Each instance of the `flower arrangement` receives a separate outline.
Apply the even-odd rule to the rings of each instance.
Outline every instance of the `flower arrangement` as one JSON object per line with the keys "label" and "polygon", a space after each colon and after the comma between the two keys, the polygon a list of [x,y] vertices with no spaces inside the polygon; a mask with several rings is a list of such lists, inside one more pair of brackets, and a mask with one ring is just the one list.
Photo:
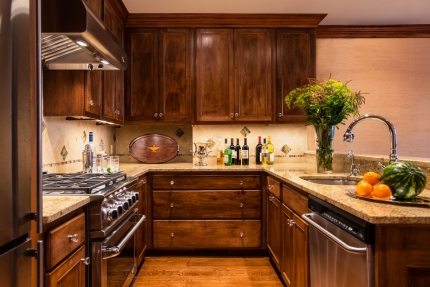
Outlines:
{"label": "flower arrangement", "polygon": [[339,124],[344,124],[344,121],[351,115],[355,116],[359,115],[359,109],[361,105],[365,103],[365,98],[362,96],[360,91],[354,93],[346,84],[330,78],[325,80],[319,81],[315,79],[309,79],[309,84],[292,90],[284,99],[286,104],[289,108],[294,105],[301,109],[306,117],[305,125],[314,125],[317,136],[317,158],[318,172],[332,172],[332,152],[332,140],[335,127]]}

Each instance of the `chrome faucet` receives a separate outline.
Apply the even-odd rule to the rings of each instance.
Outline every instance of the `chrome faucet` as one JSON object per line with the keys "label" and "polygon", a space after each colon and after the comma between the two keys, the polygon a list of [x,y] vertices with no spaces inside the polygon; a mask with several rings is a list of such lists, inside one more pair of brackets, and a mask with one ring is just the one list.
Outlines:
{"label": "chrome faucet", "polygon": [[355,168],[354,155],[354,154],[353,150],[349,150],[347,155],[349,159],[350,157],[352,161],[351,160],[350,172],[350,176],[356,176],[360,171],[360,164],[358,164],[357,168]]}
{"label": "chrome faucet", "polygon": [[381,116],[374,114],[366,114],[362,116],[361,116],[353,121],[351,123],[344,134],[344,142],[348,142],[350,143],[354,140],[354,135],[352,131],[355,125],[359,122],[366,119],[372,119],[380,121],[384,123],[389,129],[391,137],[391,152],[389,156],[389,163],[395,162],[398,160],[397,149],[397,135],[396,130],[392,123],[390,122],[385,118]]}

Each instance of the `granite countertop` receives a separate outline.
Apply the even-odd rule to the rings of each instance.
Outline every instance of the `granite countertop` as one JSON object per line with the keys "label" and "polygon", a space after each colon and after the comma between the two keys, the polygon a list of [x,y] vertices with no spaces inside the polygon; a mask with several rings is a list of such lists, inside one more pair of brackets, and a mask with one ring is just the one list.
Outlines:
{"label": "granite countertop", "polygon": [[[270,175],[303,190],[371,223],[378,224],[430,224],[430,207],[413,207],[374,202],[348,196],[344,190],[354,188],[354,186],[344,186],[322,185],[309,182],[299,177],[328,177],[338,179],[351,179],[347,173],[337,173],[329,175],[316,174],[316,168],[312,165],[293,163],[283,163],[272,166],[261,166],[257,165],[241,166],[227,166],[209,165],[205,167],[198,167],[191,163],[140,164],[138,163],[121,163],[121,170],[124,170],[128,176],[139,176],[149,172],[187,171],[191,172],[202,171],[265,171]],[[430,190],[424,190],[419,196],[430,199]],[[353,178],[358,179],[361,177],[354,177]]]}
{"label": "granite countertop", "polygon": [[89,203],[90,201],[90,196],[82,196],[75,195],[71,196],[43,196],[43,224],[50,223],[66,214],[67,214]]}

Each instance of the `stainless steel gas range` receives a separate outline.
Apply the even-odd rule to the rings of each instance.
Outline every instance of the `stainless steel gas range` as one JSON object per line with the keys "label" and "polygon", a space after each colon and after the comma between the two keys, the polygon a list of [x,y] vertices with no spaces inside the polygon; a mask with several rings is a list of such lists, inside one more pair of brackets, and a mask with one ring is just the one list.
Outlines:
{"label": "stainless steel gas range", "polygon": [[89,251],[91,260],[90,267],[91,271],[89,281],[92,287],[129,287],[133,282],[139,264],[135,250],[136,232],[141,224],[145,221],[145,215],[138,214],[137,204],[139,200],[139,194],[136,190],[137,179],[129,178],[124,172],[110,174],[86,174],[82,173],[64,174],[49,174],[43,175],[43,195],[82,195],[86,194],[91,196],[91,201],[88,208],[88,230],[90,246]]}

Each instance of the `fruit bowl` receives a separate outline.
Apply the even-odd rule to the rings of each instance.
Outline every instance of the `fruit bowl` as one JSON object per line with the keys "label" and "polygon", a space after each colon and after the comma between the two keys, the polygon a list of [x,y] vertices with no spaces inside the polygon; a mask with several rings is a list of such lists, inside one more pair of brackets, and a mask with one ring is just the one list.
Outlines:
{"label": "fruit bowl", "polygon": [[385,203],[400,205],[415,206],[426,207],[430,207],[430,200],[425,198],[420,197],[416,197],[412,199],[405,199],[401,200],[396,198],[392,196],[388,199],[383,199],[377,198],[370,196],[371,197],[362,196],[357,194],[355,189],[346,189],[346,194],[352,197],[374,202]]}

